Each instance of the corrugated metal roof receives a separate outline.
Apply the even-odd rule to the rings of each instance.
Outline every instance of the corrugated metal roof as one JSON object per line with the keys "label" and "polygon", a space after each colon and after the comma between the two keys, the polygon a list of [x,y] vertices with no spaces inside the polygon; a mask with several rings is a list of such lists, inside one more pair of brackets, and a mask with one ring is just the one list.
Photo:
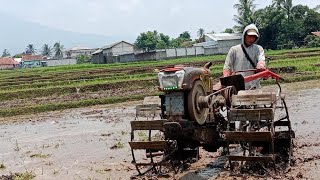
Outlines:
{"label": "corrugated metal roof", "polygon": [[217,42],[215,41],[207,41],[209,42],[205,42],[193,44],[194,47],[206,47],[204,48],[213,47],[217,47]]}
{"label": "corrugated metal roof", "polygon": [[93,48],[85,47],[77,46],[69,49],[71,51],[84,50],[89,50]]}
{"label": "corrugated metal roof", "polygon": [[313,32],[311,33],[317,36],[320,36],[320,31],[316,31],[318,32]]}
{"label": "corrugated metal roof", "polygon": [[43,59],[41,55],[31,55],[27,54],[29,55],[23,55],[22,57],[22,61],[28,61],[39,60],[43,60]]}
{"label": "corrugated metal roof", "polygon": [[15,65],[20,64],[12,58],[10,57],[3,57],[5,58],[0,58],[0,65]]}
{"label": "corrugated metal roof", "polygon": [[104,50],[101,49],[98,49],[98,50],[92,53],[92,55],[100,53]]}
{"label": "corrugated metal roof", "polygon": [[114,44],[107,45],[101,48],[103,49],[103,50],[112,48],[113,47],[118,44],[122,43],[123,42],[133,46],[134,45],[125,41],[119,41],[121,42],[112,43]]}
{"label": "corrugated metal roof", "polygon": [[213,40],[216,41],[228,40],[232,40],[241,39],[242,38],[242,34],[240,33],[219,33],[211,34],[213,33],[209,33],[204,35],[207,36]]}

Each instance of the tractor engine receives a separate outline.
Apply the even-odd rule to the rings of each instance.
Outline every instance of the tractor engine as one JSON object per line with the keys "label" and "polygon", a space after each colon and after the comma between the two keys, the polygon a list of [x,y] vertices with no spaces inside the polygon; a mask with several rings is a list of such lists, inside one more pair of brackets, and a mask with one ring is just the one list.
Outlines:
{"label": "tractor engine", "polygon": [[202,146],[209,151],[216,151],[221,145],[220,137],[221,135],[219,132],[226,129],[226,122],[219,110],[225,103],[225,98],[220,94],[209,96],[208,95],[213,93],[212,87],[213,85],[209,68],[211,64],[206,64],[204,68],[186,67],[178,66],[164,69],[158,73],[159,90],[165,93],[160,95],[161,101],[161,117],[168,120],[164,124],[164,129],[165,137],[169,139],[177,140],[178,144],[181,149],[189,148],[193,149]]}

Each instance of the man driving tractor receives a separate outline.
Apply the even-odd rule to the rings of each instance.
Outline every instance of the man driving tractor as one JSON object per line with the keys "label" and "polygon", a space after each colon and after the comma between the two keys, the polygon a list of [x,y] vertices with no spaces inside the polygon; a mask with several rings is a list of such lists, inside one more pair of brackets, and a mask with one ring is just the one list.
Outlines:
{"label": "man driving tractor", "polygon": [[[223,70],[223,76],[226,77],[238,71],[244,71],[250,69],[262,69],[260,70],[266,69],[265,61],[265,57],[263,48],[259,45],[255,44],[259,39],[259,32],[257,28],[254,24],[250,24],[244,29],[242,39],[242,43],[234,46],[230,49],[226,58]],[[260,88],[260,83],[255,80],[245,84],[245,89],[251,89]],[[254,71],[248,71],[244,72],[238,72],[245,77],[251,75],[255,73]]]}

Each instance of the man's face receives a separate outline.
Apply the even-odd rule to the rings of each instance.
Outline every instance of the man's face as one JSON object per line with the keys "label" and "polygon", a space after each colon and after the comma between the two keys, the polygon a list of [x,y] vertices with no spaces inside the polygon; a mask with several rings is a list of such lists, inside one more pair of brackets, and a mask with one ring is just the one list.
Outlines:
{"label": "man's face", "polygon": [[253,35],[246,35],[245,38],[245,44],[248,46],[250,46],[255,43],[255,42],[257,38],[257,36]]}

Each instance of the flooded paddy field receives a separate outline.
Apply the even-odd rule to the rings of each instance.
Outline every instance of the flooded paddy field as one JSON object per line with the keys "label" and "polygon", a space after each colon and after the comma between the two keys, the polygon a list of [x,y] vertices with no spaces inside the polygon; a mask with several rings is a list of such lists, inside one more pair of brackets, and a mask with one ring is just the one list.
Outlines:
{"label": "flooded paddy field", "polygon": [[[131,151],[128,144],[130,137],[130,123],[135,117],[135,105],[142,103],[138,101],[113,105],[105,105],[51,112],[34,115],[19,116],[0,119],[0,179],[11,177],[15,173],[30,173],[34,175],[34,179],[128,179],[136,173],[135,168],[131,163]],[[293,165],[282,172],[275,173],[261,178],[280,179],[317,179],[320,169],[320,99],[320,81],[308,81],[298,83],[284,84],[283,89],[286,94],[286,99],[292,124],[296,137],[294,141],[294,158]],[[167,177],[152,177],[152,179],[241,179],[245,177],[230,176],[229,170],[224,164],[224,157],[220,157],[220,151],[211,154],[201,149],[201,157],[199,161],[190,165],[186,170],[177,174],[170,173]],[[245,175],[246,179],[257,179],[255,176]],[[151,177],[141,177],[147,179]]]}

